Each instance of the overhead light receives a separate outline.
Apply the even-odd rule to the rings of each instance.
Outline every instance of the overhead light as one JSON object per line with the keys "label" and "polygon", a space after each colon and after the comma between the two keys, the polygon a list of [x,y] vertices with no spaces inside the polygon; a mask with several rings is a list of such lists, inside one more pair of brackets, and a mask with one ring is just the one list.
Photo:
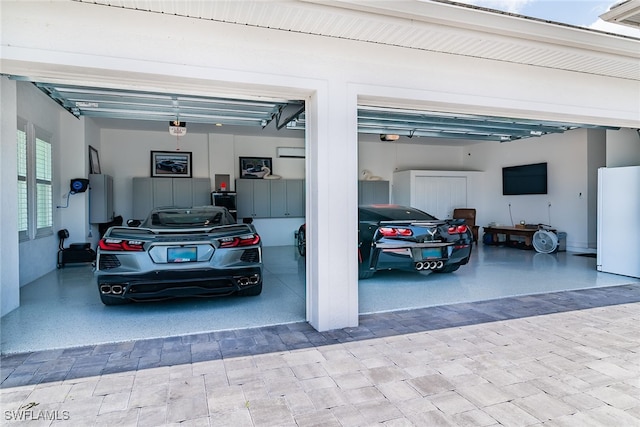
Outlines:
{"label": "overhead light", "polygon": [[400,136],[396,134],[380,134],[380,140],[383,141],[394,141],[398,140]]}
{"label": "overhead light", "polygon": [[221,123],[216,123],[215,126],[217,127],[221,127],[224,125]]}
{"label": "overhead light", "polygon": [[178,120],[172,120],[174,121],[170,121],[169,131],[170,135],[175,136],[182,136],[186,135],[187,131],[186,126],[186,122],[182,122]]}

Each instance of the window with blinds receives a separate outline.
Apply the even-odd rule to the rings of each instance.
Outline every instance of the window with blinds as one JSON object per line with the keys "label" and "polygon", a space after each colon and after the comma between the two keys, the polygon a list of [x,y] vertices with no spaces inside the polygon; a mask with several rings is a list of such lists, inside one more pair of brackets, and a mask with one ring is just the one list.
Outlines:
{"label": "window with blinds", "polygon": [[17,135],[17,159],[18,163],[17,167],[18,173],[18,199],[17,203],[18,215],[18,232],[19,230],[21,240],[26,239],[28,235],[28,204],[27,181],[27,136],[26,131],[18,128]]}
{"label": "window with blinds", "polygon": [[53,224],[52,174],[53,167],[52,160],[52,149],[50,141],[51,137],[47,132],[38,128],[31,123],[18,119],[17,146],[18,198],[17,202],[18,216],[18,228],[20,241],[52,234]]}
{"label": "window with blinds", "polygon": [[36,214],[37,234],[51,231],[52,223],[52,189],[51,174],[52,176],[51,144],[43,139],[36,138],[35,143],[35,164],[36,186]]}

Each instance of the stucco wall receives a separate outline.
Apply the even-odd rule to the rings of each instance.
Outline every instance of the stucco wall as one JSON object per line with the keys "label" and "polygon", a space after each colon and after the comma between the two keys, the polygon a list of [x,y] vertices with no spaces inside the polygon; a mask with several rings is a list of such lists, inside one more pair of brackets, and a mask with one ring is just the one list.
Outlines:
{"label": "stucco wall", "polygon": [[[485,171],[482,202],[478,210],[478,224],[482,225],[494,222],[504,225],[510,225],[523,221],[534,224],[542,223],[547,224],[567,233],[567,248],[575,250],[586,249],[589,245],[589,217],[596,214],[594,207],[589,207],[589,200],[596,197],[596,189],[589,186],[588,173],[588,130],[580,129],[560,135],[551,135],[506,143],[493,143],[489,142],[466,147],[465,164],[468,168]],[[536,163],[548,162],[548,194],[507,196],[502,195],[502,167]]]}
{"label": "stucco wall", "polygon": [[640,133],[635,129],[623,129],[618,131],[611,130],[607,131],[606,167],[613,167],[636,166],[640,165]]}

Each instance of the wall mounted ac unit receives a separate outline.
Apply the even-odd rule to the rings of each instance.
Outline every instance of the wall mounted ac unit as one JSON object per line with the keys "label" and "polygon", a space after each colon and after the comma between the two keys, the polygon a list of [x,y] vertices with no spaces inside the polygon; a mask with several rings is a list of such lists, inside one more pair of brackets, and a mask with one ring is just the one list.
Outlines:
{"label": "wall mounted ac unit", "polygon": [[277,147],[277,157],[282,158],[305,158],[305,147]]}

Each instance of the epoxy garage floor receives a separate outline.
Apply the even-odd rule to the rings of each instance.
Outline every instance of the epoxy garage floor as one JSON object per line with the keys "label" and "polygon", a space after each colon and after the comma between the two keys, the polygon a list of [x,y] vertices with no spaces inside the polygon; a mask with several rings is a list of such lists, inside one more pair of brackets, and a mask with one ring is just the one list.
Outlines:
{"label": "epoxy garage floor", "polygon": [[[305,265],[293,246],[264,248],[265,270],[265,283],[262,294],[257,297],[228,297],[208,299],[183,299],[165,302],[142,303],[111,307],[103,306],[99,299],[90,265],[69,265],[65,269],[54,271],[22,288],[20,307],[2,318],[1,353],[7,354],[192,334],[305,321]],[[486,247],[476,246],[471,262],[454,273],[441,275],[427,273],[379,272],[371,279],[359,281],[359,312],[363,314],[495,299],[513,296],[621,285],[640,282],[633,278],[597,272],[594,259],[565,252],[546,254],[501,247]]]}

